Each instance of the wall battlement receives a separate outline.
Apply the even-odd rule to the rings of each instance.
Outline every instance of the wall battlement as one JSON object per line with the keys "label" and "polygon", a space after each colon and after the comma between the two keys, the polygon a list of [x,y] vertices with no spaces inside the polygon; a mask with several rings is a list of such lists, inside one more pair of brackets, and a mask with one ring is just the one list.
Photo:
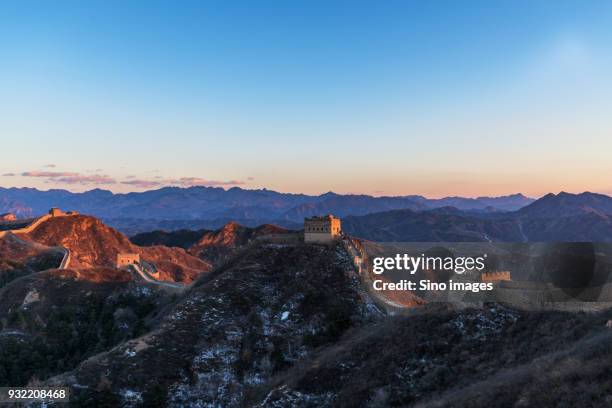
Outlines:
{"label": "wall battlement", "polygon": [[31,232],[44,222],[53,217],[68,216],[78,215],[78,212],[73,211],[65,212],[57,208],[53,208],[49,210],[49,213],[35,219],[28,225],[22,228],[2,231],[0,231],[0,238],[4,236],[9,233],[18,234],[26,234]]}
{"label": "wall battlement", "polygon": [[117,254],[116,266],[117,268],[121,268],[125,266],[137,264],[140,264],[140,254],[126,253],[121,253]]}
{"label": "wall battlement", "polygon": [[481,276],[481,281],[484,282],[510,281],[511,281],[511,273],[508,271],[499,271],[501,272],[496,272],[482,273]]}

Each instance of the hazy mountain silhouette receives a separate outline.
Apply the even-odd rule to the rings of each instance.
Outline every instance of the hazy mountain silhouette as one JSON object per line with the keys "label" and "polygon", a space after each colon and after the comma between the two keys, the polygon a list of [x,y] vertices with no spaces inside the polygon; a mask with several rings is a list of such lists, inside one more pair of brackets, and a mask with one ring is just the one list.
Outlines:
{"label": "hazy mountain silhouette", "polygon": [[312,195],[281,193],[265,189],[248,190],[235,187],[227,190],[217,187],[194,187],[188,188],[168,187],[139,193],[114,194],[109,191],[97,189],[81,193],[74,193],[64,190],[41,191],[33,188],[0,188],[0,212],[13,212],[21,216],[42,215],[51,207],[59,207],[93,215],[103,219],[110,225],[115,226],[131,234],[159,229],[215,229],[233,220],[252,227],[269,222],[292,229],[302,223],[304,217],[318,214],[333,213],[339,216],[360,215],[398,209],[425,210],[448,206],[452,206],[461,210],[484,211],[514,211],[534,201],[520,194],[498,197],[485,197],[473,198],[451,197],[439,199],[430,199],[420,196],[388,197],[376,197],[365,195],[343,195],[330,192],[316,196]]}
{"label": "hazy mountain silhouette", "polygon": [[605,195],[590,193],[572,194],[563,192],[558,194],[549,194],[518,211],[505,213],[465,211],[452,207],[445,207],[427,211],[397,210],[370,214],[358,217],[345,217],[343,221],[343,230],[350,234],[376,241],[488,241],[515,242],[562,241],[574,242],[581,241],[594,241],[607,242],[612,241],[612,198]]}
{"label": "hazy mountain silhouette", "polygon": [[533,218],[555,218],[582,215],[593,213],[601,215],[608,215],[612,214],[612,198],[606,195],[588,192],[584,192],[580,194],[574,194],[561,192],[557,195],[550,193],[536,201],[520,209],[517,213],[522,216]]}

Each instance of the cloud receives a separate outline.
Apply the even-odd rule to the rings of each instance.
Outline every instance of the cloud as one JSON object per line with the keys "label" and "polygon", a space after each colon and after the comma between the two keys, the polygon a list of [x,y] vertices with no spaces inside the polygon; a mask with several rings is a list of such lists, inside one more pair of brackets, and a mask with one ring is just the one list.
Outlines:
{"label": "cloud", "polygon": [[16,176],[16,174],[11,172],[7,173],[2,174],[3,177],[11,177]]}
{"label": "cloud", "polygon": [[[150,179],[139,179],[132,175],[127,175],[122,181],[118,181],[114,178],[104,174],[90,174],[88,175],[75,172],[41,171],[27,171],[19,174],[24,177],[32,177],[45,179],[45,183],[74,184],[89,184],[96,185],[121,184],[137,188],[148,189],[157,187],[170,186],[188,187],[203,186],[211,187],[216,186],[236,186],[245,184],[245,181],[235,180],[211,180],[198,177],[164,178],[160,176],[154,176]],[[15,173],[7,173],[2,176],[15,176]],[[249,177],[250,181],[254,178]]]}
{"label": "cloud", "polygon": [[210,180],[197,177],[183,177],[176,179],[165,179],[159,176],[156,176],[151,179],[132,179],[131,176],[127,176],[125,181],[121,181],[121,184],[127,185],[139,188],[149,188],[165,186],[178,186],[183,187],[206,186],[235,186],[244,184],[244,181],[234,180],[221,181],[217,180]]}
{"label": "cloud", "polygon": [[94,184],[98,185],[105,184],[115,184],[116,180],[106,175],[84,175],[79,173],[73,172],[38,171],[29,171],[21,173],[21,176],[28,177],[45,178],[49,182],[69,184]]}
{"label": "cloud", "polygon": [[54,168],[57,166],[54,164],[48,164],[42,167],[49,168]]}
{"label": "cloud", "polygon": [[70,177],[74,177],[79,176],[79,173],[71,172],[65,172],[45,171],[27,171],[20,174],[25,177],[38,177],[49,178]]}
{"label": "cloud", "polygon": [[121,184],[133,186],[140,188],[148,188],[157,187],[162,185],[162,183],[158,181],[146,180],[138,179],[134,179],[132,180],[126,181],[122,181]]}
{"label": "cloud", "polygon": [[255,178],[251,176],[250,176],[246,179],[250,181],[256,180],[255,179]]}
{"label": "cloud", "polygon": [[98,185],[109,184],[115,184],[117,181],[113,178],[106,175],[76,175],[64,177],[56,178],[52,179],[60,183],[71,184],[94,184]]}
{"label": "cloud", "polygon": [[242,181],[234,180],[223,181],[215,180],[209,180],[197,177],[183,177],[176,180],[168,180],[169,184],[177,184],[184,187],[201,186],[233,186],[246,184]]}

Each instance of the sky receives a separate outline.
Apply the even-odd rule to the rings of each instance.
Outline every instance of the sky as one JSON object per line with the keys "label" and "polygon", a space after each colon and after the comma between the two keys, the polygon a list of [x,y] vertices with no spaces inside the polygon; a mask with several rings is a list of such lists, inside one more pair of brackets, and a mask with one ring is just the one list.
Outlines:
{"label": "sky", "polygon": [[140,191],[171,185],[258,188],[314,194],[329,191],[378,195],[422,194],[430,197],[500,195],[520,192],[535,197],[555,191],[612,193],[612,2],[608,1],[286,1],[139,1],[5,1],[0,16],[0,187],[62,188],[78,192],[100,187],[117,192]]}

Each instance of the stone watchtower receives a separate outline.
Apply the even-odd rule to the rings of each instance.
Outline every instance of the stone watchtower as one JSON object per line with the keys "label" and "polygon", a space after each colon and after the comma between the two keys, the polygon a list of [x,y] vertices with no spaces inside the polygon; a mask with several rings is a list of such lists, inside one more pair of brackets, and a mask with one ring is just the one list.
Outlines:
{"label": "stone watchtower", "polygon": [[130,265],[136,265],[140,264],[140,256],[139,254],[127,253],[119,253],[118,255],[117,253],[116,267],[119,268]]}
{"label": "stone watchtower", "polygon": [[56,217],[65,215],[65,213],[60,209],[56,207],[54,207],[49,210],[49,215],[53,217]]}
{"label": "stone watchtower", "polygon": [[326,216],[305,218],[304,223],[304,241],[307,243],[328,243],[332,242],[340,236],[341,230],[341,220],[328,213]]}

